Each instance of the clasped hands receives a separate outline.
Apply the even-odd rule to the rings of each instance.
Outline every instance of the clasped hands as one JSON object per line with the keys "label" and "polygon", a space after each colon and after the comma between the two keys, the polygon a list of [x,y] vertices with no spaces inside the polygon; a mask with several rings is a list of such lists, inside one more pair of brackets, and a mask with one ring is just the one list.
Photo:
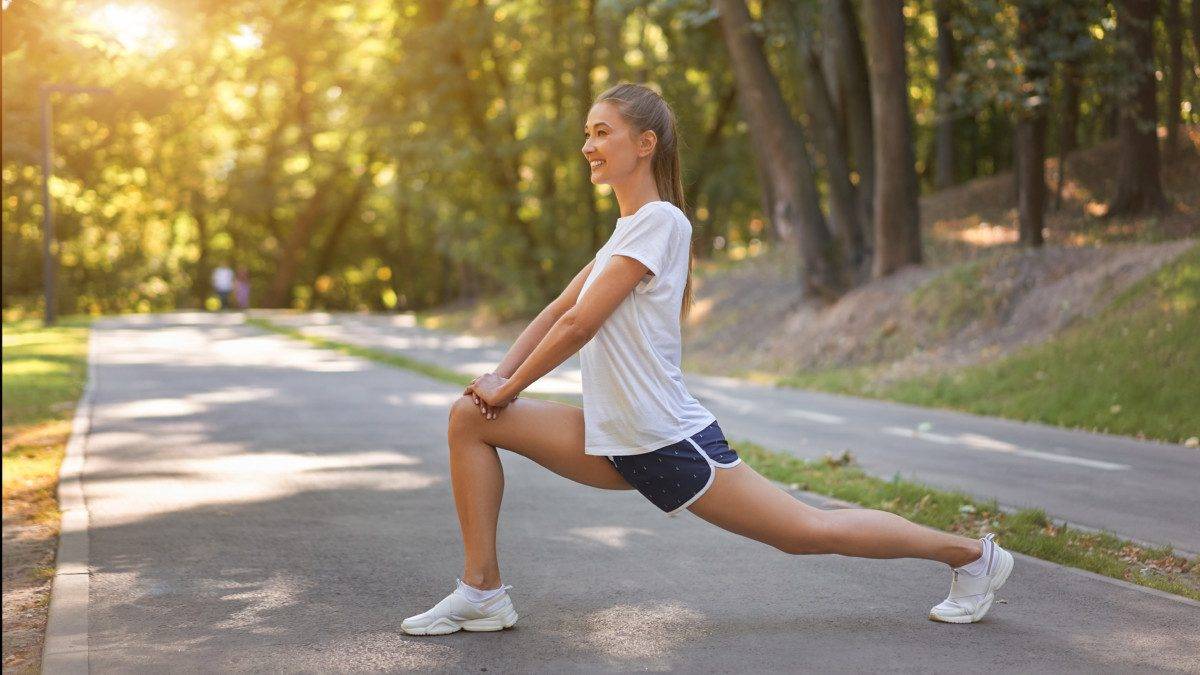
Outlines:
{"label": "clasped hands", "polygon": [[483,415],[488,419],[495,419],[498,415],[500,410],[508,405],[519,396],[515,394],[509,394],[506,385],[509,380],[493,372],[482,375],[474,379],[471,384],[467,386],[463,393],[465,395],[470,394]]}

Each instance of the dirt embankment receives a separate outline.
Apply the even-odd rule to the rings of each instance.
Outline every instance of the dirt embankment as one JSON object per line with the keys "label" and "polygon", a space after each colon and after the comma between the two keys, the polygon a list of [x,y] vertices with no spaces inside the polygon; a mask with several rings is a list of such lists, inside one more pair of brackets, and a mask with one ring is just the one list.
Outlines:
{"label": "dirt embankment", "polygon": [[834,305],[822,308],[799,298],[794,278],[794,261],[782,255],[756,259],[735,270],[698,280],[696,306],[685,332],[685,364],[688,369],[715,374],[735,375],[749,372],[782,375],[803,371],[879,364],[879,382],[982,362],[1009,354],[1018,348],[1044,341],[1072,323],[1095,315],[1125,290],[1196,244],[1194,238],[1151,244],[1116,244],[1082,247],[1048,246],[1039,250],[1003,249],[965,263],[939,268],[914,267],[851,291]]}

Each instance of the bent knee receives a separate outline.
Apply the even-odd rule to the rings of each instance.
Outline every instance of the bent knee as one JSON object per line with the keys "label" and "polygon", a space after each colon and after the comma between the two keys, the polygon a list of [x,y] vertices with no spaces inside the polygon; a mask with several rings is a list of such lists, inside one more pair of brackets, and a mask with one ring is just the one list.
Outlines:
{"label": "bent knee", "polygon": [[450,428],[453,429],[476,421],[476,417],[481,416],[479,408],[475,403],[472,396],[468,394],[463,394],[456,400],[450,406],[448,423]]}

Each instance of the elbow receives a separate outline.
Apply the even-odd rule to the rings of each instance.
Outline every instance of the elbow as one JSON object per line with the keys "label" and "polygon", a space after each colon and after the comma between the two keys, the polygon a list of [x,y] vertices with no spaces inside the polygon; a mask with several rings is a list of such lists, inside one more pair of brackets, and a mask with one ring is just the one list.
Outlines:
{"label": "elbow", "polygon": [[598,326],[593,326],[573,311],[568,311],[563,315],[561,320],[564,326],[581,344],[585,344],[593,338],[598,330]]}

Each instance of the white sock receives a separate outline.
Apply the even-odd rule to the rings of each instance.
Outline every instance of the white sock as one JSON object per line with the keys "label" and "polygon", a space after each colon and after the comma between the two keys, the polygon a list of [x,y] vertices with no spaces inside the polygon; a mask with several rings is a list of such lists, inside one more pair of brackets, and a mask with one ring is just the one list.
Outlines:
{"label": "white sock", "polygon": [[980,539],[983,548],[983,552],[977,560],[955,569],[970,576],[979,576],[986,573],[993,549],[993,545],[986,540]]}
{"label": "white sock", "polygon": [[502,583],[497,589],[484,590],[478,589],[465,583],[461,579],[457,579],[462,595],[472,602],[477,604],[494,597],[504,592],[504,587]]}

